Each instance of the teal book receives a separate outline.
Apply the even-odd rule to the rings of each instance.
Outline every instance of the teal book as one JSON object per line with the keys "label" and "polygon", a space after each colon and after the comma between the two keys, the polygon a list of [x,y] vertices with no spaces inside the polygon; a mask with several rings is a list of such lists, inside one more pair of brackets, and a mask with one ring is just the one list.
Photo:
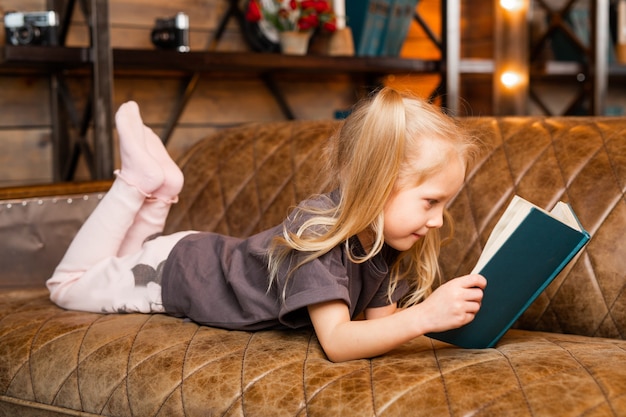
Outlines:
{"label": "teal book", "polygon": [[399,25],[402,14],[404,9],[403,4],[408,0],[390,0],[390,6],[388,12],[387,21],[380,40],[380,47],[378,53],[381,56],[387,56],[389,45],[394,41],[392,41],[397,35],[400,26]]}
{"label": "teal book", "polygon": [[346,8],[346,23],[350,28],[353,35],[353,39],[355,51],[358,51],[365,36],[365,26],[368,15],[368,11],[370,7],[370,3],[374,0],[346,0],[345,6]]}
{"label": "teal book", "polygon": [[379,55],[384,56],[398,56],[401,50],[408,33],[411,23],[413,20],[418,0],[393,0],[390,9],[386,28],[381,43],[381,47]]}
{"label": "teal book", "polygon": [[487,280],[487,285],[484,291],[481,307],[473,321],[462,327],[443,332],[426,334],[429,337],[465,348],[487,348],[495,346],[521,315],[586,244],[590,238],[589,232],[585,231],[569,204],[559,202],[549,213],[516,195],[494,228],[476,265],[472,272],[482,274]]}
{"label": "teal book", "polygon": [[370,56],[378,56],[383,46],[383,39],[388,26],[388,20],[392,4],[392,0],[376,0],[374,12],[371,16],[373,20],[372,25],[372,29],[369,33],[368,39],[366,43],[366,48],[362,53],[363,55]]}
{"label": "teal book", "polygon": [[351,28],[353,35],[353,39],[355,46],[355,52],[357,56],[377,56],[380,49],[382,35],[385,29],[390,6],[391,0],[346,0],[347,25]]}
{"label": "teal book", "polygon": [[369,43],[372,37],[376,15],[378,8],[378,0],[346,0],[346,8],[347,24],[352,30],[355,53],[358,56],[363,56],[369,49]]}

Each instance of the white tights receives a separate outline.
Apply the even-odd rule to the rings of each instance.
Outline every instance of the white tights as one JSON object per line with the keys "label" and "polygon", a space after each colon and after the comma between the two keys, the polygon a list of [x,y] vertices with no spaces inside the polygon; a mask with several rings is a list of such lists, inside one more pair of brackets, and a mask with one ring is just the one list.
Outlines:
{"label": "white tights", "polygon": [[146,241],[149,237],[162,232],[171,202],[148,198],[134,186],[130,185],[118,176],[109,191],[80,229],[63,258],[46,284],[51,294],[51,300],[63,308],[101,313],[136,312],[164,312],[161,299],[161,267],[176,242],[191,232],[180,232]]}

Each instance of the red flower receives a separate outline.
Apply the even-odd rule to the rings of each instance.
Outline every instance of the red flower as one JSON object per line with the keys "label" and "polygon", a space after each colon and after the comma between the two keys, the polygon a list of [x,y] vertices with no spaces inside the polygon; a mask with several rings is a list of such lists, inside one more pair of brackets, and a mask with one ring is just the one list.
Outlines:
{"label": "red flower", "polygon": [[304,0],[300,2],[300,4],[301,8],[305,10],[310,8],[314,8],[314,4],[317,2],[313,0]]}
{"label": "red flower", "polygon": [[262,16],[261,10],[257,0],[251,0],[248,5],[248,8],[245,15],[246,19],[247,20],[251,22],[258,22],[261,20]]}
{"label": "red flower", "polygon": [[318,26],[319,22],[319,17],[315,14],[306,14],[308,15],[303,15],[298,21],[298,27],[300,30],[304,30],[313,29]]}
{"label": "red flower", "polygon": [[331,32],[336,30],[336,24],[332,6],[329,0],[274,0],[274,8],[267,10],[264,9],[263,4],[260,0],[249,0],[245,16],[247,20],[253,22],[266,21],[280,31],[293,30],[309,31],[320,30],[327,32]]}
{"label": "red flower", "polygon": [[324,31],[328,32],[332,32],[336,31],[337,28],[336,23],[336,19],[332,19],[323,23],[322,28]]}
{"label": "red flower", "polygon": [[329,2],[325,0],[319,0],[317,1],[313,1],[314,5],[315,6],[313,6],[318,14],[330,13],[332,10],[331,6]]}

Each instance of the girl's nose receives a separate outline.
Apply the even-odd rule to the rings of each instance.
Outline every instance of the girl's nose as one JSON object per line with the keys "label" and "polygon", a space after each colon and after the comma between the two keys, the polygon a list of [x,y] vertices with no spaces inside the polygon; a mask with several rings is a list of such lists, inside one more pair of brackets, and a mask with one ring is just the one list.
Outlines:
{"label": "girl's nose", "polygon": [[425,225],[429,228],[438,228],[442,227],[443,223],[443,212],[438,212],[433,214],[429,219]]}

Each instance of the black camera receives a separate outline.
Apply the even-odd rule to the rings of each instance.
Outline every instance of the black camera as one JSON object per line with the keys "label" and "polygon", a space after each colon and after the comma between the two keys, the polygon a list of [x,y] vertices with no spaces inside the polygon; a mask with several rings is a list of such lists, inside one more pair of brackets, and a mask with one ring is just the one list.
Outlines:
{"label": "black camera", "polygon": [[164,19],[160,18],[156,19],[155,26],[151,33],[151,39],[153,44],[157,47],[163,49],[175,49],[181,52],[187,52],[190,50],[189,45],[189,18],[185,13],[179,12],[173,17]]}
{"label": "black camera", "polygon": [[43,11],[41,12],[30,12],[26,13],[18,12],[9,12],[5,14],[4,21],[6,36],[6,43],[13,45],[58,45],[58,37],[59,23],[57,13],[53,11]]}

